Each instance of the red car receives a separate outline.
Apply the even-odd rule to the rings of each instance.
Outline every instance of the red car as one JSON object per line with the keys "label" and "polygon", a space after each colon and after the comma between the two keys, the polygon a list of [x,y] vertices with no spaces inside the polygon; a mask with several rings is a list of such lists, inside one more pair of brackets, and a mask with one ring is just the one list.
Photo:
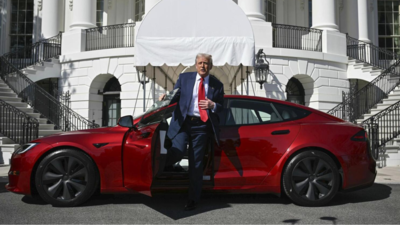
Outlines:
{"label": "red car", "polygon": [[[308,206],[319,206],[327,204],[339,191],[346,191],[372,186],[376,175],[376,163],[370,152],[369,143],[365,129],[314,109],[287,102],[258,97],[229,95],[225,96],[224,109],[220,116],[220,146],[211,143],[204,159],[204,190],[215,190],[228,192],[285,194],[297,204]],[[12,155],[9,182],[5,187],[12,192],[27,195],[38,195],[47,202],[55,206],[75,206],[88,200],[97,189],[102,193],[142,193],[148,195],[155,191],[164,191],[174,189],[187,189],[188,185],[187,159],[180,162],[181,171],[163,171],[169,142],[165,135],[174,107],[167,101],[157,102],[143,116],[135,119],[131,116],[121,117],[117,126],[104,128],[69,132],[37,139],[23,146]],[[170,93],[166,99],[171,99],[174,93]]]}

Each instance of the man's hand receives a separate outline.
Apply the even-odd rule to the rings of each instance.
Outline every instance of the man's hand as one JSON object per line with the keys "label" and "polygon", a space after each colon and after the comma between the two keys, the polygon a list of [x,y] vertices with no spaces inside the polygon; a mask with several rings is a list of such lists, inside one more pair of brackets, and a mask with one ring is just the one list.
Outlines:
{"label": "man's hand", "polygon": [[209,109],[213,109],[215,104],[214,102],[210,100],[206,97],[205,96],[205,100],[201,100],[199,103],[199,105],[200,109],[204,109],[202,110]]}
{"label": "man's hand", "polygon": [[163,101],[166,95],[167,94],[161,94],[158,99],[159,101]]}

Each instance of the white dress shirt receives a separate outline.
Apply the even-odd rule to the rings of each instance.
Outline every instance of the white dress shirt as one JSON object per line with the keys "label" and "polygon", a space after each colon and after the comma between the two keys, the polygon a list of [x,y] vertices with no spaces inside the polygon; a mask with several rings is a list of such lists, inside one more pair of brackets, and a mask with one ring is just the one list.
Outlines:
{"label": "white dress shirt", "polygon": [[[197,73],[195,84],[193,88],[192,97],[192,99],[189,108],[188,115],[191,116],[195,116],[200,117],[198,101],[198,95],[199,85],[201,80],[201,76]],[[209,84],[209,75],[207,75],[204,79],[203,83],[205,90],[205,96],[207,96]],[[215,110],[216,105],[214,103],[214,109],[213,107],[212,112],[216,111]]]}

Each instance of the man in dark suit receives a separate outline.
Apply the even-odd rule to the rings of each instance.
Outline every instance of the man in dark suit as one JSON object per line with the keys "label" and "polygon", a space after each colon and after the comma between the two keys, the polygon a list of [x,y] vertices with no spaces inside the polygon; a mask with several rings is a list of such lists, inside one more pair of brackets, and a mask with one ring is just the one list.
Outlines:
{"label": "man in dark suit", "polygon": [[[188,157],[189,155],[189,177],[190,181],[189,188],[189,198],[184,210],[193,210],[196,206],[201,194],[203,177],[203,160],[206,148],[211,136],[219,145],[219,119],[217,113],[223,110],[224,89],[221,82],[213,76],[209,76],[209,72],[212,68],[213,64],[211,55],[199,53],[196,57],[195,64],[197,72],[181,73],[174,88],[181,88],[170,103],[178,102],[171,121],[167,134],[172,141],[172,147],[168,150],[167,165],[172,165],[182,159],[189,143]],[[161,101],[165,95],[160,96]]]}

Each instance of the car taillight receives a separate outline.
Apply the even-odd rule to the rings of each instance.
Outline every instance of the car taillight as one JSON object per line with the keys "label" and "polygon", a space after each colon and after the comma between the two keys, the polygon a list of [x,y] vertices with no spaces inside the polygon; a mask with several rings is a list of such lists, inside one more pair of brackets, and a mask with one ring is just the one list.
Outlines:
{"label": "car taillight", "polygon": [[366,131],[365,130],[361,130],[355,134],[351,139],[353,141],[366,141],[368,140],[368,136]]}

